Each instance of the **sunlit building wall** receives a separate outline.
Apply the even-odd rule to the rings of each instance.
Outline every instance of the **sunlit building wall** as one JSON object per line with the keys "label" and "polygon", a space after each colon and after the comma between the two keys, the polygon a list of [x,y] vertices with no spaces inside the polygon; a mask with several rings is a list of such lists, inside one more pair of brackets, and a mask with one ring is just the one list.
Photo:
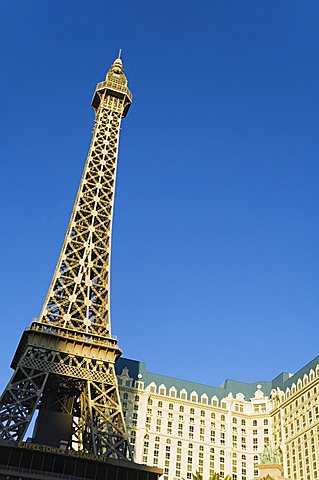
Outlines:
{"label": "sunlit building wall", "polygon": [[287,476],[292,479],[297,480],[318,480],[319,464],[319,357],[316,357],[313,361],[290,378],[285,384],[285,388],[274,390],[272,393],[274,406],[271,414],[273,421],[273,442],[276,448],[280,447],[283,453],[283,465]]}
{"label": "sunlit building wall", "polygon": [[230,474],[233,480],[250,480],[258,476],[259,454],[269,442],[276,448],[281,447],[284,475],[296,480],[316,480],[318,476],[319,426],[318,404],[319,356],[296,374],[283,373],[270,382],[258,381],[250,384],[231,380],[227,380],[219,387],[208,386],[148,372],[145,363],[122,358],[118,361],[117,368],[121,399],[125,417],[136,462],[164,468],[164,480],[182,479],[191,479],[196,470],[203,474],[203,479],[208,480],[214,471],[219,472],[223,478]]}

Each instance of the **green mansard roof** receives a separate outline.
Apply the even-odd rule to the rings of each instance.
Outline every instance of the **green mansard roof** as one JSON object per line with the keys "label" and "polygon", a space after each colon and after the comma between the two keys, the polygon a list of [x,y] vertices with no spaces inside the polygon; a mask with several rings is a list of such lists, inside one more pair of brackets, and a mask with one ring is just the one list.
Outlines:
{"label": "green mansard roof", "polygon": [[261,389],[265,396],[270,396],[271,390],[278,388],[284,391],[294,383],[296,384],[299,378],[302,380],[304,375],[309,373],[312,368],[314,371],[319,362],[319,356],[318,356],[293,375],[286,372],[282,372],[272,380],[268,381],[259,380],[251,383],[248,383],[230,379],[226,379],[223,385],[217,387],[189,381],[147,371],[146,363],[134,360],[124,358],[120,358],[116,365],[117,374],[120,375],[125,366],[128,369],[130,378],[135,380],[144,382],[145,387],[154,382],[157,386],[164,385],[168,391],[171,387],[175,387],[178,393],[184,388],[189,396],[194,390],[200,398],[204,393],[210,398],[215,396],[220,400],[224,398],[230,393],[234,396],[239,393],[243,394],[247,400],[253,397],[257,389],[257,385]]}

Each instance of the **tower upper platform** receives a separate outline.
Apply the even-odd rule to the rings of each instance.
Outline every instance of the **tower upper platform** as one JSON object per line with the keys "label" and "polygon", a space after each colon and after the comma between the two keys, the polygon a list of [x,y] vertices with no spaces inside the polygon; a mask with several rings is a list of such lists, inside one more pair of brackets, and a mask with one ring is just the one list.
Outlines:
{"label": "tower upper platform", "polygon": [[123,112],[123,117],[126,116],[130,106],[132,102],[132,94],[128,88],[128,82],[126,77],[124,71],[122,60],[118,57],[114,62],[111,67],[107,73],[104,81],[97,84],[95,92],[93,98],[92,102],[92,106],[94,110],[98,109],[101,100],[101,96],[105,93],[122,99],[125,98],[125,108]]}

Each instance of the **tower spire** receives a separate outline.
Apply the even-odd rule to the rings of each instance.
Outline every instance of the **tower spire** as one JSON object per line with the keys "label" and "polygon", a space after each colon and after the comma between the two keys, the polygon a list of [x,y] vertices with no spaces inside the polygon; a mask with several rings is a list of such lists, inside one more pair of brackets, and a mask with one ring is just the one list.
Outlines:
{"label": "tower spire", "polygon": [[92,103],[95,114],[95,123],[91,145],[63,246],[49,290],[40,315],[23,334],[11,365],[15,371],[0,400],[0,439],[22,441],[37,408],[38,412],[33,442],[58,447],[62,444],[70,449],[121,459],[132,459],[125,426],[114,367],[115,362],[122,353],[111,333],[110,304],[110,268],[112,224],[118,148],[121,121],[126,115],[132,100],[121,61],[119,57],[108,71],[105,80],[97,85]]}

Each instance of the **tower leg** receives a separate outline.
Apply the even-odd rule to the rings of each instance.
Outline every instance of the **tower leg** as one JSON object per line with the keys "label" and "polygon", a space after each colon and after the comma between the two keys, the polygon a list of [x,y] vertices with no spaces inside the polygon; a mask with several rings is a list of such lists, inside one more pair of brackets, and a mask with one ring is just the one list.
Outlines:
{"label": "tower leg", "polygon": [[[82,399],[82,426],[83,450],[89,452],[110,457],[122,459],[132,458],[132,454],[128,440],[118,391],[117,384],[110,384],[91,381],[87,381],[87,386]],[[114,371],[114,379],[116,383],[115,372]]]}
{"label": "tower leg", "polygon": [[11,379],[3,393],[0,400],[0,439],[18,441],[22,441],[30,423],[35,410],[42,394],[48,378],[48,373],[19,365],[15,371]]}

